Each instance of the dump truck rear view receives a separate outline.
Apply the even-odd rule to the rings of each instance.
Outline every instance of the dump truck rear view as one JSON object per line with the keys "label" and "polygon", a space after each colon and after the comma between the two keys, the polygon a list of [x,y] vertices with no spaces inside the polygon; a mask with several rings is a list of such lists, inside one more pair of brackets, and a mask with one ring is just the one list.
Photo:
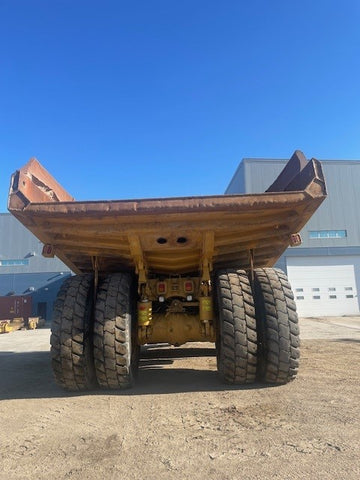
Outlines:
{"label": "dump truck rear view", "polygon": [[320,163],[314,159],[307,161],[301,151],[296,151],[280,175],[264,194],[211,196],[110,201],[75,201],[36,160],[32,159],[12,176],[8,204],[9,211],[44,244],[43,255],[49,257],[58,256],[75,274],[63,283],[54,306],[51,340],[52,366],[57,383],[67,390],[86,390],[99,386],[109,390],[133,386],[143,345],[164,343],[178,346],[188,342],[215,342],[219,375],[224,382],[231,384],[247,384],[257,380],[283,385],[296,377],[299,361],[299,329],[293,293],[284,272],[272,266],[288,246],[300,244],[300,237],[298,233],[326,197],[326,187]]}

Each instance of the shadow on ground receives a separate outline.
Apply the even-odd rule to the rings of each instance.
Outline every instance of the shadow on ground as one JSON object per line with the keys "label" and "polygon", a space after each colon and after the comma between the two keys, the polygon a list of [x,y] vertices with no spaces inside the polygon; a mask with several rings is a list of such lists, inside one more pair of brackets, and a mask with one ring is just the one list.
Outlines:
{"label": "shadow on ground", "polygon": [[339,342],[356,343],[360,343],[360,338],[338,338],[336,339],[332,339],[331,341],[335,342]]}
{"label": "shadow on ground", "polygon": [[163,394],[187,392],[214,391],[270,388],[261,384],[256,384],[241,386],[224,385],[219,381],[217,371],[205,369],[173,367],[175,360],[193,357],[215,357],[215,349],[207,348],[152,348],[143,350],[136,385],[131,389],[117,391],[107,390],[95,390],[83,393],[79,392],[65,392],[54,383],[49,352],[28,352],[24,353],[8,352],[0,352],[1,373],[0,380],[0,400],[14,399],[39,398],[72,397],[82,395],[124,395],[128,396],[154,394]]}

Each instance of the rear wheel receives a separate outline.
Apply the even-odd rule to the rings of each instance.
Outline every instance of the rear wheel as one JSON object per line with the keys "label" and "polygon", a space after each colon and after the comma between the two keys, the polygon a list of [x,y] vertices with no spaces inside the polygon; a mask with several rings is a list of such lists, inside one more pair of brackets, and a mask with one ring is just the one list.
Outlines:
{"label": "rear wheel", "polygon": [[92,332],[93,275],[80,275],[68,278],[62,285],[54,305],[50,344],[51,348],[52,366],[56,382],[62,387],[68,390],[85,390],[96,386],[96,382],[93,361]]}
{"label": "rear wheel", "polygon": [[253,382],[256,377],[256,361],[257,345],[256,324],[254,304],[250,283],[245,271],[223,270],[217,273],[215,281],[216,287],[216,302],[218,314],[217,353],[217,363],[219,375],[224,382],[232,384],[244,384]]}
{"label": "rear wheel", "polygon": [[258,378],[267,382],[278,384],[284,384],[294,379],[298,371],[300,352],[299,348],[300,344],[298,318],[292,290],[285,273],[278,269],[270,268],[258,269],[254,270],[254,291],[259,348],[258,355]]}
{"label": "rear wheel", "polygon": [[107,276],[99,285],[95,310],[94,333],[94,354],[96,375],[99,385],[105,388],[127,388],[133,385],[138,365],[139,348],[136,341],[135,306],[135,297],[133,277],[125,273],[115,273]]}

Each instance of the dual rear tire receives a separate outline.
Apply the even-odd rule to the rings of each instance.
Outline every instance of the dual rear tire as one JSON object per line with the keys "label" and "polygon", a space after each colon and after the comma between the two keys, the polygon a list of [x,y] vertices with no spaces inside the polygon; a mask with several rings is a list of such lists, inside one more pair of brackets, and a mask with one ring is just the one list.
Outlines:
{"label": "dual rear tire", "polygon": [[252,288],[245,270],[225,270],[218,272],[215,279],[216,287],[216,300],[218,317],[217,352],[218,371],[222,380],[231,384],[246,384],[257,380],[275,384],[284,384],[294,379],[298,370],[300,353],[299,348],[299,332],[298,319],[292,290],[285,274],[280,270],[272,268],[254,269],[254,280]]}
{"label": "dual rear tire", "polygon": [[99,386],[110,389],[125,388],[132,386],[136,374],[139,348],[136,344],[135,336],[136,332],[134,299],[134,280],[131,275],[124,273],[107,275],[100,283],[94,303],[93,280],[93,275],[82,275],[70,277],[63,283],[54,306],[51,340],[51,352],[53,372],[58,385],[69,391],[79,391],[88,390]]}

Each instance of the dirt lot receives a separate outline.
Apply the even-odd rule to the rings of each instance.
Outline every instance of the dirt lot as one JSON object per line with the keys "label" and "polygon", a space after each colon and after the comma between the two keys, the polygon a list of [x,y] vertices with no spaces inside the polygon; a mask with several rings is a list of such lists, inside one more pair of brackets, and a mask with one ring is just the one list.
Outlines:
{"label": "dirt lot", "polygon": [[300,374],[293,383],[280,387],[267,387],[259,384],[249,387],[234,388],[221,385],[217,378],[214,351],[210,343],[206,348],[154,349],[142,360],[138,384],[133,390],[120,393],[95,392],[85,395],[75,395],[64,393],[54,385],[50,368],[48,347],[49,331],[45,329],[36,331],[16,332],[0,336],[0,396],[1,400],[0,433],[0,479],[127,479],[131,480],[198,479],[230,480],[235,479],[360,479],[360,317],[302,320],[302,357]]}

